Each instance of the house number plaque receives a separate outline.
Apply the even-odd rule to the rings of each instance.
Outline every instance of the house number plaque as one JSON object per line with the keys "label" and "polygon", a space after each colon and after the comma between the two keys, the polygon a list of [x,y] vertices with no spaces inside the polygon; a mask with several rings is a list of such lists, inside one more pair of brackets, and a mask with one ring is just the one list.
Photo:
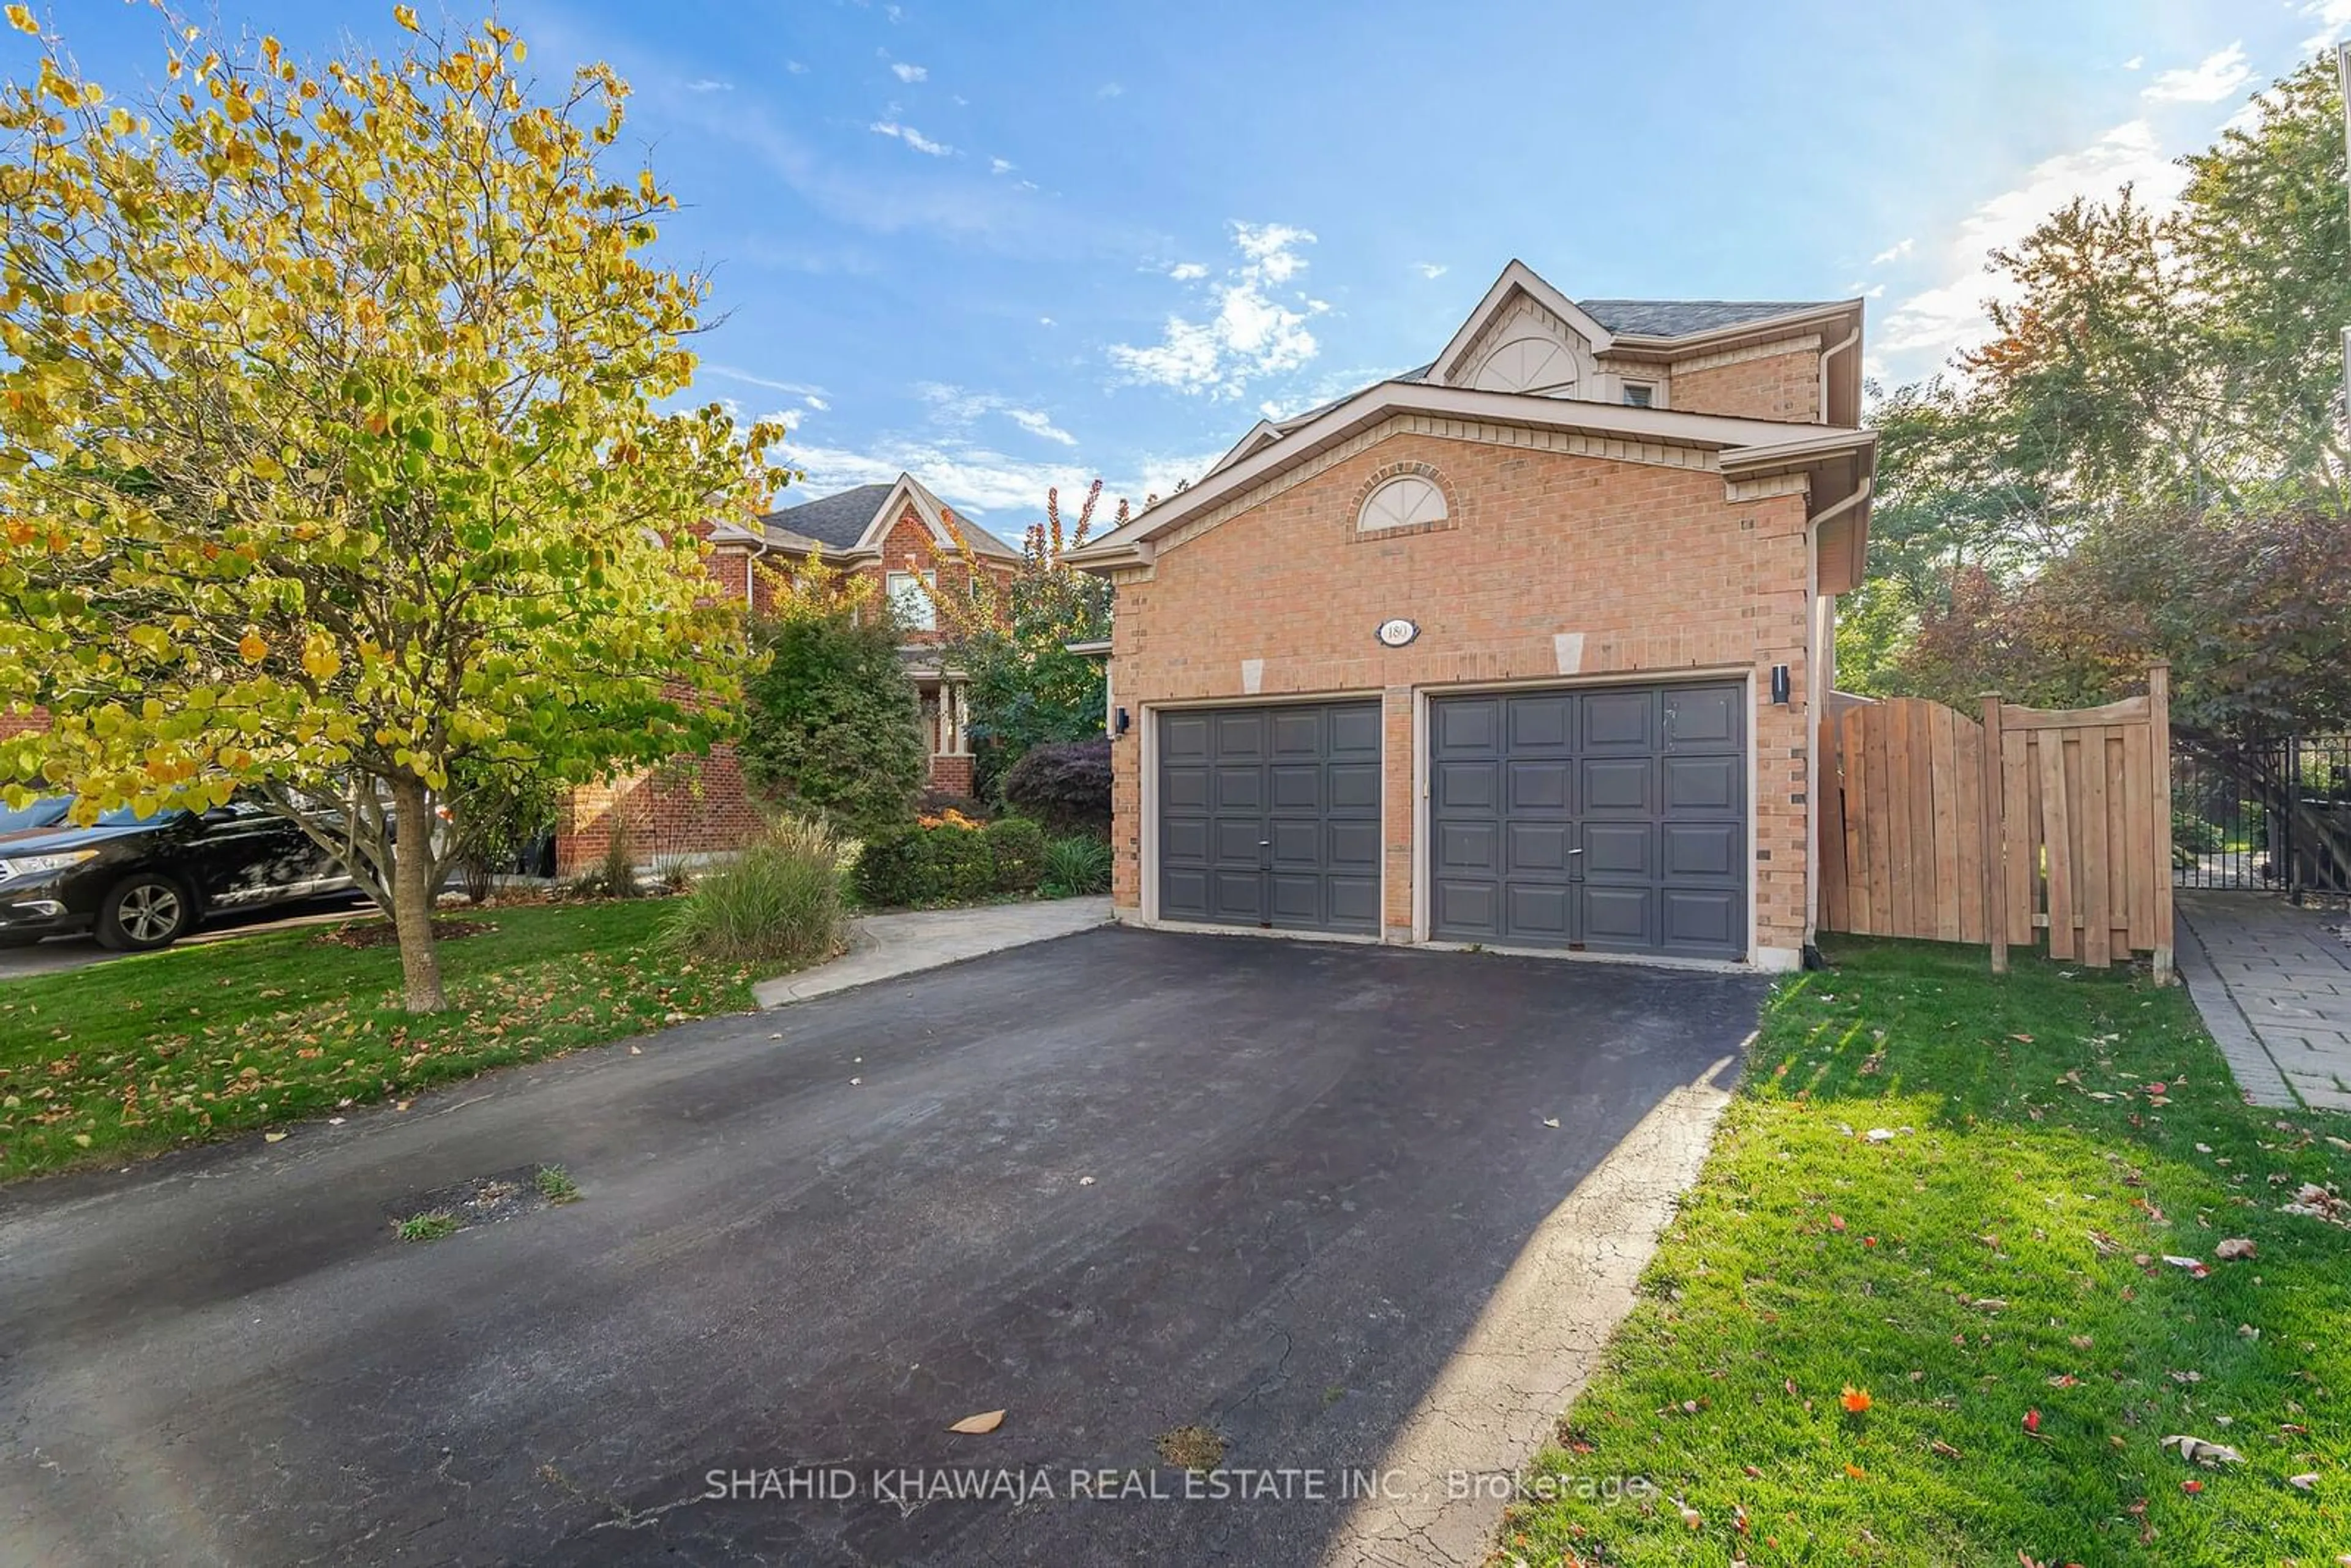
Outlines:
{"label": "house number plaque", "polygon": [[1408,619],[1394,618],[1382,622],[1375,631],[1376,639],[1384,645],[1392,648],[1401,648],[1412,643],[1418,634],[1419,629],[1416,622]]}

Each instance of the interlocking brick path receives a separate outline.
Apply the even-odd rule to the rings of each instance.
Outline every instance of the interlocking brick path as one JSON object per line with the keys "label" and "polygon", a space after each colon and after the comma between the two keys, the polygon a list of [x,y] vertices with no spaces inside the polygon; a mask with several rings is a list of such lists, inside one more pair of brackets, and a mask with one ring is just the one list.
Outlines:
{"label": "interlocking brick path", "polygon": [[2341,914],[2298,907],[2262,894],[2180,892],[2177,907],[2189,938],[2180,943],[2180,969],[2196,1003],[2247,1096],[2257,1104],[2351,1111],[2351,948],[2336,929],[2346,918]]}

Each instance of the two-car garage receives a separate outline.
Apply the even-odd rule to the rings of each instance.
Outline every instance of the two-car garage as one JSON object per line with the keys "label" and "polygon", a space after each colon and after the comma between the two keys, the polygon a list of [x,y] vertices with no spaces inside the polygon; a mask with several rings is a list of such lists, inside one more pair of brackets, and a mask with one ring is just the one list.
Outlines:
{"label": "two-car garage", "polygon": [[[1428,693],[1417,725],[1426,763],[1415,770],[1415,873],[1424,887],[1415,928],[1435,942],[1740,960],[1748,956],[1748,754],[1744,681]],[[1168,921],[1373,936],[1382,931],[1382,704],[1364,700],[1164,710],[1157,715],[1157,917]]]}

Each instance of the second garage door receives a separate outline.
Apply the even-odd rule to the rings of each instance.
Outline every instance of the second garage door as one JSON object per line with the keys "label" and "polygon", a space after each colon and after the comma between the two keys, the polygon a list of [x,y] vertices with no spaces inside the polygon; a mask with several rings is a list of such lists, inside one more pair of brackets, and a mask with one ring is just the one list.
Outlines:
{"label": "second garage door", "polygon": [[1159,915],[1162,919],[1374,935],[1380,926],[1380,707],[1375,701],[1167,712],[1159,720]]}
{"label": "second garage door", "polygon": [[1726,684],[1479,694],[1437,698],[1430,702],[1430,924],[1439,940],[1742,959],[1747,950],[1744,685]]}

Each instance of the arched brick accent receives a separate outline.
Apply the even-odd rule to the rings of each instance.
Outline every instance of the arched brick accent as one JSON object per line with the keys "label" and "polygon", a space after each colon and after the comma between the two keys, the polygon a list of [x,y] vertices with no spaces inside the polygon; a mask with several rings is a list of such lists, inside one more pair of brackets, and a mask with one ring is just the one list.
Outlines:
{"label": "arched brick accent", "polygon": [[[1346,538],[1354,542],[1392,539],[1460,527],[1465,518],[1465,501],[1454,484],[1437,465],[1422,461],[1400,461],[1380,465],[1352,495],[1343,517]],[[1390,481],[1404,476],[1422,477],[1436,486],[1444,497],[1447,514],[1444,518],[1422,524],[1363,530],[1357,527],[1364,507],[1373,493]]]}

